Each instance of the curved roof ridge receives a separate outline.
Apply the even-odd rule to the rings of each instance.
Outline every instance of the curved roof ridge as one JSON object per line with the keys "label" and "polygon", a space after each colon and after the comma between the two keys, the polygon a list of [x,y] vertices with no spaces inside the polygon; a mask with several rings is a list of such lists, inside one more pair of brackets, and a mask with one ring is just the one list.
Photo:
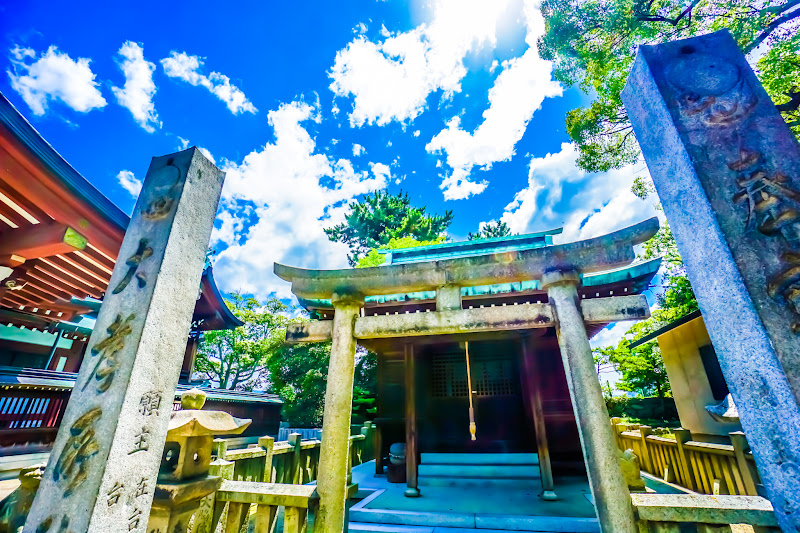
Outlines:
{"label": "curved roof ridge", "polygon": [[80,198],[91,204],[111,222],[117,226],[124,232],[131,218],[119,208],[71,165],[43,137],[36,129],[0,91],[0,123],[8,128],[31,152],[57,176],[61,179],[70,191]]}

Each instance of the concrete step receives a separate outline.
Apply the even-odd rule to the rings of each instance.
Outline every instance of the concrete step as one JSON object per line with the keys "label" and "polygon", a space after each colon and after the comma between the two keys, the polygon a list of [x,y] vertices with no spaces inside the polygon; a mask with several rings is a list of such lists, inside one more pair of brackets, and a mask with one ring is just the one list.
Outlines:
{"label": "concrete step", "polygon": [[[460,528],[436,526],[437,527],[425,526],[408,526],[385,524],[375,524],[350,522],[348,527],[349,531],[360,533],[507,533],[509,530]],[[600,527],[592,528],[591,524],[577,524],[577,529],[573,530],[554,529],[552,525],[549,525],[544,522],[540,522],[541,527],[535,530],[536,532],[549,531],[555,531],[572,533],[587,532],[598,532]],[[525,533],[525,530],[514,530],[520,533]]]}
{"label": "concrete step", "polygon": [[489,514],[436,513],[404,511],[350,510],[349,529],[361,533],[492,533],[496,531],[541,532],[566,533],[600,533],[599,525],[596,518],[540,516],[525,516]]}
{"label": "concrete step", "polygon": [[422,453],[420,464],[454,465],[520,465],[527,464],[538,465],[538,454],[534,453]]}
{"label": "concrete step", "polygon": [[419,487],[455,487],[465,489],[498,490],[500,491],[523,490],[530,490],[536,492],[541,491],[541,481],[540,477],[515,479],[448,477],[420,477],[418,481]]}
{"label": "concrete step", "polygon": [[527,479],[539,476],[539,467],[536,465],[497,465],[485,464],[481,465],[453,464],[427,464],[423,463],[418,466],[418,474],[420,478],[427,477],[445,477],[468,478],[501,479]]}

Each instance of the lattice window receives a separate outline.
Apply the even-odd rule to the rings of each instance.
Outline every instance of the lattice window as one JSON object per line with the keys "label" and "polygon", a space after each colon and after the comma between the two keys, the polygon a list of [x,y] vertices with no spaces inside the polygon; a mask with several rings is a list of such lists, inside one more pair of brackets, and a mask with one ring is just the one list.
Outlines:
{"label": "lattice window", "polygon": [[[472,386],[477,396],[495,396],[514,395],[518,394],[517,377],[514,373],[514,365],[509,356],[477,354],[471,358]],[[433,359],[432,378],[433,397],[466,397],[468,393],[467,381],[466,360],[463,354],[438,355]]]}
{"label": "lattice window", "polygon": [[517,380],[513,373],[513,366],[511,361],[507,359],[485,359],[481,358],[473,362],[471,367],[473,386],[474,390],[477,391],[477,395],[497,396],[516,395],[516,385]]}

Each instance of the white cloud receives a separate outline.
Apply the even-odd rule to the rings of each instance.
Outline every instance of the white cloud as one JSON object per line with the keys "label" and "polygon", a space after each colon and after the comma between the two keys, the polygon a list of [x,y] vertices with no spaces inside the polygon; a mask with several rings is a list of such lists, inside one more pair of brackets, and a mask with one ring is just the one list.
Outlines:
{"label": "white cloud", "polygon": [[98,84],[95,80],[95,74],[90,70],[90,58],[79,58],[75,61],[67,54],[59,51],[56,46],[51,46],[37,60],[35,51],[29,48],[14,47],[11,51],[12,70],[7,71],[13,89],[19,93],[35,115],[43,115],[47,110],[49,101],[61,101],[76,111],[84,113],[96,108],[103,108],[107,103],[98,89]]}
{"label": "white cloud", "polygon": [[[590,341],[591,348],[617,347],[619,342],[632,325],[632,322],[616,322],[609,325],[596,334]],[[612,389],[616,390],[616,385],[622,377],[620,373],[613,368],[612,366],[601,369],[598,377],[602,385],[610,384]]]}
{"label": "white cloud", "polygon": [[420,130],[415,130],[413,133],[413,137],[415,137],[415,138],[420,136]]}
{"label": "white cloud", "polygon": [[616,348],[619,342],[632,325],[632,322],[616,322],[609,325],[596,334],[590,341],[591,348],[602,348],[610,346]]}
{"label": "white cloud", "polygon": [[486,45],[495,46],[498,22],[508,7],[508,0],[434,0],[433,17],[429,24],[424,23],[411,30],[393,35],[387,30],[381,29],[382,42],[371,42],[361,35],[337,52],[334,64],[329,74],[333,81],[330,87],[336,96],[353,98],[353,109],[349,116],[351,125],[373,124],[384,125],[392,121],[411,121],[425,109],[427,97],[433,92],[441,90],[445,96],[461,90],[461,81],[467,71],[463,61],[467,54]]}
{"label": "white cloud", "polygon": [[127,170],[123,170],[118,173],[116,177],[120,186],[130,194],[134,198],[138,197],[142,187],[142,180],[136,178],[133,172]]}
{"label": "white cloud", "polygon": [[496,162],[510,160],[515,153],[515,145],[522,137],[529,122],[546,97],[560,96],[562,92],[560,85],[551,78],[551,64],[539,57],[536,42],[544,32],[544,20],[538,8],[531,3],[527,3],[524,10],[527,28],[526,41],[529,47],[522,56],[503,62],[503,70],[497,77],[489,93],[489,108],[483,112],[483,121],[472,134],[461,128],[460,117],[456,116],[448,122],[447,127],[431,139],[425,149],[430,153],[443,153],[447,155],[446,161],[453,171],[440,185],[446,200],[462,199],[482,192],[488,184],[484,181],[477,183],[470,180],[471,170],[476,166],[487,171]]}
{"label": "white cloud", "polygon": [[381,180],[387,183],[392,179],[390,167],[382,163],[370,163],[371,170],[376,179]]}
{"label": "white cloud", "polygon": [[179,142],[180,142],[179,146],[179,150],[183,150],[187,148],[189,144],[190,141],[180,136],[178,136]]}
{"label": "white cloud", "polygon": [[225,103],[230,111],[235,114],[246,112],[256,113],[257,109],[246,97],[243,91],[230,83],[230,78],[217,72],[212,72],[207,76],[199,72],[203,64],[203,59],[197,56],[191,56],[183,52],[179,53],[172,50],[170,56],[161,60],[162,67],[168,76],[178,78],[195,86],[203,86]]}
{"label": "white cloud", "polygon": [[144,59],[143,50],[140,44],[126,40],[118,52],[122,59],[117,62],[125,75],[125,82],[123,88],[113,87],[112,90],[119,104],[128,109],[132,114],[135,121],[144,129],[149,132],[154,132],[156,128],[162,127],[153,103],[153,97],[156,91],[156,87],[152,75],[156,68],[155,64]]}
{"label": "white cloud", "polygon": [[366,149],[361,145],[356,143],[357,144],[354,144],[352,149],[353,155],[354,157],[358,157],[366,153]]}
{"label": "white cloud", "polygon": [[198,147],[198,148],[212,163],[216,165],[216,160],[209,150],[203,147]]}
{"label": "white cloud", "polygon": [[506,206],[500,221],[506,222],[514,233],[524,233],[544,230],[564,226],[564,233],[556,238],[561,242],[570,242],[602,235],[636,223],[656,215],[663,216],[653,208],[654,199],[642,200],[629,191],[636,175],[647,175],[645,164],[633,165],[598,173],[589,173],[575,166],[578,154],[574,144],[563,143],[559,152],[540,158],[534,158],[530,161],[528,186],[515,194],[514,200]]}
{"label": "white cloud", "polygon": [[329,242],[322,228],[342,222],[349,202],[362,194],[384,188],[390,176],[389,168],[379,163],[372,164],[371,172],[355,170],[351,162],[345,159],[334,160],[318,152],[315,141],[302,124],[315,118],[318,108],[303,102],[292,102],[268,113],[268,120],[274,130],[275,141],[247,155],[240,164],[228,162],[222,167],[227,173],[219,218],[220,225],[212,237],[212,244],[223,243],[229,247],[219,253],[215,266],[219,273],[220,283],[227,289],[238,289],[255,294],[262,298],[274,293],[281,297],[289,297],[289,286],[272,275],[273,262],[305,267],[330,268],[346,265],[347,245]]}

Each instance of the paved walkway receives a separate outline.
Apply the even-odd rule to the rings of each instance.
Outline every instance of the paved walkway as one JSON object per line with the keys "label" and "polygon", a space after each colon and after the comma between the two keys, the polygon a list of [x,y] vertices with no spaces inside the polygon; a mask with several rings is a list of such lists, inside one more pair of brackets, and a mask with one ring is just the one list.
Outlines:
{"label": "paved walkway", "polygon": [[353,531],[368,533],[436,533],[456,533],[479,530],[484,533],[488,530],[553,531],[584,533],[599,531],[594,508],[590,500],[590,490],[586,477],[576,476],[561,477],[556,480],[556,492],[560,499],[554,502],[543,501],[538,497],[541,487],[538,479],[511,484],[503,482],[494,483],[490,480],[483,486],[420,486],[421,494],[419,498],[404,497],[405,484],[388,483],[385,475],[374,476],[374,461],[353,468],[353,481],[359,485],[359,498],[364,498],[350,508],[350,521]]}

